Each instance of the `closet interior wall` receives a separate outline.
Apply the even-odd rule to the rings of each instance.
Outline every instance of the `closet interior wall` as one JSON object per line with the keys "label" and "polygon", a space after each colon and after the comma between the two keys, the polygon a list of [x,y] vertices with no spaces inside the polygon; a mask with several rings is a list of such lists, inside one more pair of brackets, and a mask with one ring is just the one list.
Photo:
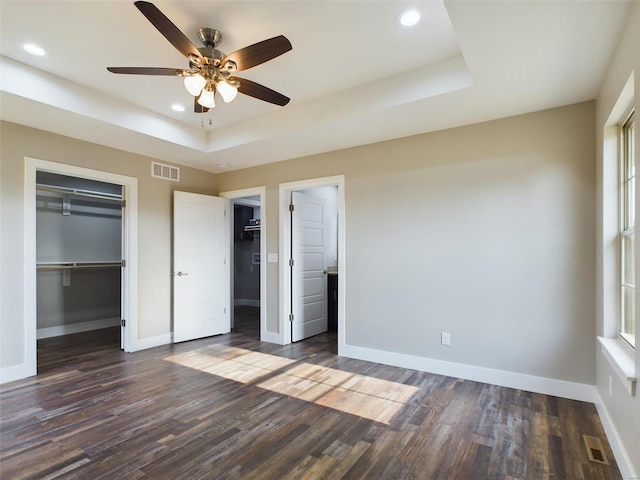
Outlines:
{"label": "closet interior wall", "polygon": [[[37,296],[37,320],[38,338],[42,338],[119,325],[121,316],[122,205],[122,186],[44,172],[37,172],[36,210]],[[73,189],[81,193],[74,196]]]}

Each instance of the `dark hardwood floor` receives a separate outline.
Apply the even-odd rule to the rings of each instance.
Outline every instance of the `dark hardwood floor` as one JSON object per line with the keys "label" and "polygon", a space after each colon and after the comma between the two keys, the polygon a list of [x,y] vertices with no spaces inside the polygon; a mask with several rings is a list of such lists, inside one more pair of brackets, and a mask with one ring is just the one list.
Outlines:
{"label": "dark hardwood floor", "polygon": [[[593,404],[338,357],[335,334],[324,334],[284,347],[260,342],[253,308],[236,314],[236,327],[231,334],[160,347],[131,354],[119,352],[119,329],[78,334],[39,341],[39,376],[2,385],[0,389],[0,478],[5,479],[420,479],[534,479],[601,480],[621,478]],[[583,434],[602,438],[609,466],[588,461]]]}

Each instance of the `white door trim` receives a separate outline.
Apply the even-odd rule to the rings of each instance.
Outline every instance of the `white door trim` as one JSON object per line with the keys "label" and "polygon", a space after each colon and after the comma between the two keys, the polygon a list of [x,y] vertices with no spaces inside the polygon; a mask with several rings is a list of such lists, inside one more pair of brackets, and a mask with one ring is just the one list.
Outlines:
{"label": "white door trim", "polygon": [[280,281],[279,318],[280,336],[283,344],[291,344],[291,329],[289,323],[289,311],[291,291],[291,274],[288,263],[289,252],[291,251],[291,226],[289,220],[289,205],[291,192],[295,191],[328,186],[337,186],[338,190],[338,247],[339,269],[338,296],[338,354],[342,355],[346,341],[346,324],[345,307],[346,303],[345,288],[346,282],[345,215],[345,178],[344,175],[325,177],[279,184],[279,218],[280,244],[279,275]]}
{"label": "white door trim", "polygon": [[[232,200],[247,197],[256,196],[260,196],[261,217],[260,248],[260,257],[261,261],[260,270],[260,341],[282,344],[278,332],[269,332],[267,328],[267,298],[268,293],[267,276],[267,249],[266,245],[267,237],[267,229],[266,186],[256,187],[219,193],[219,196],[228,199],[232,205]],[[233,307],[233,274],[234,270],[233,265],[234,260],[233,249],[233,238],[231,239],[229,257],[231,259],[230,298],[230,303],[232,309]],[[234,232],[231,222],[233,221],[233,211],[227,217],[228,227],[231,238]]]}
{"label": "white door trim", "polygon": [[35,375],[37,371],[37,353],[36,348],[37,324],[36,255],[36,171],[41,171],[84,178],[122,185],[127,205],[123,212],[123,222],[124,236],[122,256],[126,263],[124,273],[125,286],[123,290],[123,307],[122,316],[127,320],[127,326],[124,330],[124,351],[129,352],[137,350],[136,341],[137,335],[138,231],[138,178],[131,177],[33,158],[25,157],[25,210],[24,214],[25,222],[25,361],[27,376]]}

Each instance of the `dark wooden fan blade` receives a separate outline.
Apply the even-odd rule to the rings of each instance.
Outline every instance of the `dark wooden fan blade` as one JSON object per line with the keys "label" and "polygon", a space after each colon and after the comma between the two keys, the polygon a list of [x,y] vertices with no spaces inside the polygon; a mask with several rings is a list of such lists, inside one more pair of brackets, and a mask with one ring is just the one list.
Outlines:
{"label": "dark wooden fan blade", "polygon": [[223,66],[229,60],[233,61],[237,66],[237,71],[246,70],[277,57],[291,50],[292,46],[288,39],[281,35],[243,48],[228,55],[222,61]]}
{"label": "dark wooden fan blade", "polygon": [[167,68],[145,67],[107,67],[107,70],[113,73],[120,74],[150,75],[154,75],[171,76],[181,75],[184,71],[183,69]]}
{"label": "dark wooden fan blade", "polygon": [[198,97],[194,97],[194,112],[197,113],[204,113],[208,112],[209,108],[203,106],[198,103],[199,95]]}
{"label": "dark wooden fan blade", "polygon": [[133,3],[140,11],[156,28],[171,44],[187,58],[191,55],[201,58],[203,57],[194,44],[152,3],[143,1],[137,1]]}
{"label": "dark wooden fan blade", "polygon": [[288,104],[290,100],[289,98],[269,88],[255,82],[237,77],[230,77],[229,80],[234,81],[238,81],[240,84],[238,91],[246,95],[271,103],[281,106]]}

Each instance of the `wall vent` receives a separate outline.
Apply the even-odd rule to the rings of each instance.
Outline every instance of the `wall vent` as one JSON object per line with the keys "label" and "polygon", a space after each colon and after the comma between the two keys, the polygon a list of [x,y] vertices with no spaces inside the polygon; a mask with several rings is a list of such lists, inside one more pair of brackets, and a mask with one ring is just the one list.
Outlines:
{"label": "wall vent", "polygon": [[584,440],[587,451],[588,456],[590,461],[606,465],[610,465],[606,457],[601,439],[591,436],[583,435]]}
{"label": "wall vent", "polygon": [[177,167],[161,164],[156,162],[152,162],[151,167],[152,177],[159,178],[179,182],[180,180],[180,169]]}

